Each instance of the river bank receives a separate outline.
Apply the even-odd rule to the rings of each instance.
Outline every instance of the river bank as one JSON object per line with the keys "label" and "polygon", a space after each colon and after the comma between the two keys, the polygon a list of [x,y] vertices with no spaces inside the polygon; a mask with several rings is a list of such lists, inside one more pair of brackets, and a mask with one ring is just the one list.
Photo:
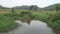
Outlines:
{"label": "river bank", "polygon": [[[57,12],[34,12],[34,11],[21,11],[21,12],[17,12],[17,13],[9,13],[9,14],[4,14],[4,16],[9,17],[12,19],[12,21],[19,20],[23,21],[24,22],[30,23],[30,21],[32,21],[32,20],[38,20],[45,22],[48,24],[48,26],[50,26],[52,29],[56,29],[54,31],[57,33],[58,31],[57,30],[59,30],[59,32],[60,32],[60,21],[59,21],[60,17],[59,17],[60,15],[59,14],[57,14]],[[60,34],[60,33],[58,33],[58,34]],[[57,17],[57,18],[56,17]],[[55,19],[56,18],[56,19]],[[56,31],[57,31],[57,32]]]}
{"label": "river bank", "polygon": [[20,26],[16,29],[15,30],[4,33],[0,33],[3,34],[54,34],[54,33],[51,28],[47,26],[47,24],[41,21],[37,20],[32,20],[30,23],[30,25],[27,24],[27,22],[23,22],[19,20],[16,20],[15,22],[20,24],[22,26]]}
{"label": "river bank", "polygon": [[13,21],[12,21],[10,17],[7,17],[3,15],[0,15],[0,33],[3,32],[7,32],[12,30],[16,28],[17,28],[18,24],[19,23],[17,23]]}

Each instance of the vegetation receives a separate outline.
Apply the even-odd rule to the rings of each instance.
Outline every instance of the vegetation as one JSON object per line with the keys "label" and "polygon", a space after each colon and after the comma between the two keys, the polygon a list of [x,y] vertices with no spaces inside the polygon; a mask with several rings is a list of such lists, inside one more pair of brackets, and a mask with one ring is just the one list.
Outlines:
{"label": "vegetation", "polygon": [[60,3],[57,3],[56,6],[56,11],[60,11]]}
{"label": "vegetation", "polygon": [[[50,22],[48,22],[50,26],[54,29],[54,31],[58,34],[60,34],[60,12],[57,12],[55,15],[51,16],[50,20],[49,18]],[[57,33],[57,32],[58,32],[59,33]]]}
{"label": "vegetation", "polygon": [[3,15],[0,15],[0,32],[7,32],[11,30],[12,29],[16,28],[18,25],[18,24],[13,21],[12,21],[10,17],[7,17]]}
{"label": "vegetation", "polygon": [[[0,32],[5,32],[5,31],[8,31],[14,28],[18,25],[14,22],[14,20],[20,20],[24,22],[28,22],[29,23],[32,20],[34,19],[34,20],[40,20],[46,22],[57,34],[60,34],[60,10],[59,9],[60,9],[60,5],[58,5],[58,6],[54,5],[55,6],[55,9],[54,10],[56,10],[56,11],[34,11],[37,10],[37,6],[30,6],[29,10],[23,10],[21,11],[21,10],[16,10],[17,12],[14,11],[14,9],[12,8],[12,11],[10,10],[11,12],[8,11],[9,13],[7,14],[0,15]],[[50,7],[52,7],[50,6]],[[11,13],[11,12],[13,12]]]}
{"label": "vegetation", "polygon": [[26,6],[27,5],[20,6],[12,7],[18,10],[29,10],[27,9],[32,10],[36,10],[34,9],[39,10],[50,11],[56,11],[56,4],[54,4],[43,8],[41,8],[36,5]]}
{"label": "vegetation", "polygon": [[[34,19],[44,21],[45,22],[51,27],[55,30],[56,30],[60,31],[60,20],[59,15],[60,17],[60,12],[52,11],[54,12],[48,11],[50,12],[46,11],[47,12],[42,11],[38,12],[30,11],[20,11],[20,13],[10,14],[4,15],[7,16],[8,16],[14,19],[15,20],[19,20],[29,22]],[[58,34],[60,34],[59,32]]]}
{"label": "vegetation", "polygon": [[[60,21],[59,20],[60,20],[59,16],[60,16],[60,12],[56,12],[56,11],[37,11],[37,12],[32,10],[31,12],[30,10],[26,10],[26,11],[19,11],[15,13],[2,14],[5,16],[5,20],[3,20],[4,21],[6,20],[6,21],[9,24],[11,22],[11,25],[9,25],[9,26],[13,26],[13,27],[16,26],[16,24],[14,24],[14,22],[13,22],[14,20],[21,20],[22,21],[30,22],[31,20],[36,19],[36,20],[40,20],[46,22],[51,27],[57,31],[58,30],[58,32],[60,31],[60,27],[59,27],[60,26]],[[3,27],[5,27],[7,30],[10,30],[12,27],[10,27],[7,29],[8,26],[6,26],[4,25]],[[0,30],[4,31],[3,29]],[[0,21],[2,21],[1,19]],[[59,32],[58,34],[60,34]],[[11,28],[9,29],[9,28]],[[11,21],[12,21],[12,22]],[[2,23],[2,22],[1,22]],[[4,23],[5,23],[5,22]],[[6,31],[6,30],[5,31]]]}
{"label": "vegetation", "polygon": [[37,5],[33,5],[29,7],[29,10],[37,10],[38,8],[38,6]]}

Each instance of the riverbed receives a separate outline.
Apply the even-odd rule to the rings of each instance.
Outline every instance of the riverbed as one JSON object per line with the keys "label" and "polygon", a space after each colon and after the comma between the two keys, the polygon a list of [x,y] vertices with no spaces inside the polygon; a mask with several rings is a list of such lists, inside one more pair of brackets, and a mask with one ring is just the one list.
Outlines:
{"label": "riverbed", "polygon": [[55,34],[51,28],[50,27],[49,28],[47,24],[41,21],[37,20],[32,20],[30,24],[27,24],[27,22],[22,22],[19,20],[14,21],[20,24],[20,26],[18,28],[13,30],[9,32],[4,33],[0,33],[1,34]]}

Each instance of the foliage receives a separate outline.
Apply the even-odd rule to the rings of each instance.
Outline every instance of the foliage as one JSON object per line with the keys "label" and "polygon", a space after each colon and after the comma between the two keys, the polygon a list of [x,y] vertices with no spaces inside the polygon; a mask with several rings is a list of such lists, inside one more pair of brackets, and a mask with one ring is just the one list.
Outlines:
{"label": "foliage", "polygon": [[15,9],[13,8],[11,8],[11,13],[15,13]]}
{"label": "foliage", "polygon": [[38,8],[38,6],[36,5],[31,5],[29,9],[30,10],[37,10]]}
{"label": "foliage", "polygon": [[7,17],[3,15],[0,15],[0,32],[6,32],[11,30],[12,29],[16,28],[18,24],[11,20],[10,17]]}
{"label": "foliage", "polygon": [[56,11],[60,11],[60,3],[57,3],[56,6]]}

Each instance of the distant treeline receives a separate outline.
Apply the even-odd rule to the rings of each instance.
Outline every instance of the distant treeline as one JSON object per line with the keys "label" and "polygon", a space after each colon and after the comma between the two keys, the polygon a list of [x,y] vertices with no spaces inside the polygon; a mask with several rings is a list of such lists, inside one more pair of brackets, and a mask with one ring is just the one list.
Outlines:
{"label": "distant treeline", "polygon": [[[19,6],[11,7],[18,10],[41,10],[52,11],[56,11],[60,10],[60,3],[57,3],[52,5],[42,8],[41,8],[36,5],[26,6],[28,5],[26,5]],[[6,7],[0,6],[0,9],[8,9],[10,8]]]}

